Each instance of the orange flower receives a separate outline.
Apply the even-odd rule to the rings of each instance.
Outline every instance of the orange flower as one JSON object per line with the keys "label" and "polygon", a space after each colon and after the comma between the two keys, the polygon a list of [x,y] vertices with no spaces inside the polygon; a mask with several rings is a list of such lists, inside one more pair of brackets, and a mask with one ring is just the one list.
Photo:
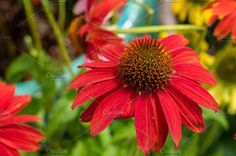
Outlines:
{"label": "orange flower", "polygon": [[212,16],[209,22],[210,25],[217,20],[219,20],[219,22],[216,27],[214,31],[213,35],[217,37],[218,40],[221,40],[225,38],[230,34],[231,34],[233,41],[236,45],[236,0],[216,0],[212,2],[206,7],[206,9],[210,9],[212,12]]}

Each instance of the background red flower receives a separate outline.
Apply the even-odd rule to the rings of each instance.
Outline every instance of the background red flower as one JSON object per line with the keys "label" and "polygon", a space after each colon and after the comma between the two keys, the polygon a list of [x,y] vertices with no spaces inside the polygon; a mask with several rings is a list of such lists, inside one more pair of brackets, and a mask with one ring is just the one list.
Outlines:
{"label": "background red flower", "polygon": [[43,139],[43,135],[38,131],[32,127],[24,123],[27,122],[31,122],[39,120],[40,119],[36,116],[26,115],[17,115],[31,100],[31,96],[27,95],[14,96],[15,90],[15,86],[13,85],[8,85],[2,82],[0,82],[0,93],[1,91],[0,98],[0,155],[3,156],[19,156],[19,150],[28,151],[35,151],[40,149],[40,147],[39,142]]}

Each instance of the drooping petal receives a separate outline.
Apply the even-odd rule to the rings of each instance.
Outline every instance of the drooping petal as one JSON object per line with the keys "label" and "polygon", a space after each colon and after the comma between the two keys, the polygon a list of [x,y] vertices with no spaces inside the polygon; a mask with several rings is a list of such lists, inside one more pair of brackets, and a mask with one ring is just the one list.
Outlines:
{"label": "drooping petal", "polygon": [[22,95],[18,96],[15,96],[11,99],[11,103],[7,108],[6,110],[12,115],[14,115],[20,112],[31,100],[31,96],[29,95]]}
{"label": "drooping petal", "polygon": [[90,37],[89,41],[99,47],[101,47],[107,44],[114,44],[118,43],[123,42],[123,39],[121,38],[116,34],[110,31],[96,28],[93,28],[93,29],[89,31],[89,39]]}
{"label": "drooping petal", "polygon": [[182,116],[184,124],[191,130],[194,132],[203,132],[203,131],[205,127],[204,120],[202,116],[202,112],[201,109],[196,103],[191,100],[187,98],[181,93],[173,88],[170,87],[170,89],[168,91],[172,97],[175,101],[179,109],[180,115]]}
{"label": "drooping petal", "polygon": [[168,132],[168,130],[164,116],[160,106],[160,103],[158,103],[153,98],[148,95],[145,95],[138,97],[136,104],[135,111],[135,125],[137,138],[139,145],[144,153],[148,155],[149,154],[151,150],[157,152],[161,149],[165,142]]}
{"label": "drooping petal", "polygon": [[81,87],[95,83],[100,82],[106,80],[114,79],[116,76],[116,70],[114,69],[108,69],[104,70],[100,69],[96,69],[88,71],[87,71],[76,77],[71,83],[69,87],[72,89],[80,88]]}
{"label": "drooping petal", "polygon": [[96,0],[86,0],[86,14],[88,14],[92,6],[94,6],[96,4]]}
{"label": "drooping petal", "polygon": [[199,64],[199,59],[196,52],[195,53],[192,49],[184,47],[179,47],[181,48],[177,48],[171,51],[170,54],[172,57],[173,61],[173,65],[175,66],[179,64],[193,64],[199,66],[201,66],[200,62]]}
{"label": "drooping petal", "polygon": [[33,142],[35,143],[40,141],[43,137],[41,133],[33,128],[29,126],[22,124],[13,124],[15,125],[11,125],[3,127],[0,130],[0,136],[9,136],[7,137],[13,138],[18,137],[18,139],[21,139],[28,142]]}
{"label": "drooping petal", "polygon": [[220,40],[221,40],[228,36],[232,30],[233,27],[232,20],[233,22],[236,16],[233,14],[231,15],[230,15],[226,17],[222,20],[219,23],[215,29],[214,34],[214,36],[218,37],[216,38]]}
{"label": "drooping petal", "polygon": [[0,122],[0,126],[6,126],[8,125],[21,123],[26,122],[31,122],[38,121],[40,118],[36,116],[28,115],[21,115],[19,116],[18,116],[7,118],[4,120]]}
{"label": "drooping petal", "polygon": [[110,80],[104,81],[96,83],[93,84],[85,88],[80,91],[79,92],[76,97],[72,106],[72,110],[73,109],[79,106],[85,102],[91,99],[93,99],[102,95],[120,86],[120,81],[117,79],[112,79]]}
{"label": "drooping petal", "polygon": [[170,51],[168,51],[174,60],[175,57],[179,57],[185,55],[196,57],[198,57],[196,52],[191,49],[192,48],[184,47],[180,47],[176,48]]}
{"label": "drooping petal", "polygon": [[232,32],[232,38],[234,43],[236,44],[236,20],[235,20],[233,25]]}
{"label": "drooping petal", "polygon": [[[78,30],[77,34],[83,39],[84,39],[87,32],[91,29],[92,25],[90,24],[85,24]],[[96,25],[95,24],[95,26],[96,26]]]}
{"label": "drooping petal", "polygon": [[[129,118],[134,116],[136,100],[136,95],[132,94],[131,95],[131,96],[129,100],[125,106],[121,108],[123,109],[116,115],[114,119],[116,119]],[[94,113],[97,107],[105,97],[109,95],[111,93],[108,93],[98,98],[90,105],[86,111],[82,113],[81,117],[81,121],[86,122],[90,122],[92,119]]]}
{"label": "drooping petal", "polygon": [[117,63],[119,62],[121,57],[124,52],[124,47],[125,47],[123,43],[116,43],[112,44],[108,44],[104,46],[100,49],[102,55],[109,60],[114,62]]}
{"label": "drooping petal", "polygon": [[40,145],[36,143],[38,142],[33,142],[32,140],[28,140],[30,136],[31,135],[26,136],[28,132],[26,131],[22,132],[19,130],[17,130],[21,128],[19,124],[19,127],[12,129],[14,130],[9,130],[2,132],[1,130],[0,136],[1,134],[0,142],[14,149],[19,149],[25,151],[35,151],[39,149],[40,147]]}
{"label": "drooping petal", "polygon": [[125,4],[126,0],[103,0],[97,3],[91,8],[87,17],[89,19],[93,21],[94,21],[94,19],[98,21],[98,23],[102,23],[102,22],[107,15],[113,10],[117,9],[121,7]]}
{"label": "drooping petal", "polygon": [[93,101],[91,105],[82,113],[80,117],[81,121],[86,122],[90,122],[92,119],[94,113],[97,107],[100,103],[102,99],[100,101],[98,98],[94,101]]}
{"label": "drooping petal", "polygon": [[174,67],[174,68],[176,72],[176,74],[190,79],[194,80],[198,82],[200,82],[211,85],[215,85],[216,84],[216,80],[213,74],[212,74],[207,70],[202,67],[197,66],[188,64],[181,64]]}
{"label": "drooping petal", "polygon": [[233,13],[235,11],[236,7],[236,2],[233,0],[234,1],[226,0],[221,1],[223,0],[219,1],[216,5],[213,6],[213,15],[224,16],[226,16]]}
{"label": "drooping petal", "polygon": [[0,82],[0,90],[2,91],[0,95],[0,110],[3,111],[7,108],[10,103],[10,102],[14,95],[15,90],[15,86],[14,85],[10,85],[12,86],[6,84],[2,82]]}
{"label": "drooping petal", "polygon": [[0,155],[3,156],[20,156],[20,155],[17,151],[17,150],[12,148],[8,146],[3,143],[0,142]]}
{"label": "drooping petal", "polygon": [[195,102],[202,105],[207,108],[210,109],[212,109],[218,112],[219,108],[216,101],[215,100],[205,89],[196,82],[193,81],[185,78],[183,77],[174,77],[172,80],[172,84],[171,84],[174,88],[178,90],[187,97],[189,98]]}
{"label": "drooping petal", "polygon": [[134,117],[135,111],[135,107],[137,96],[137,94],[130,91],[131,93],[130,98],[128,100],[127,104],[123,106],[119,114],[117,114],[117,117],[116,115],[115,119],[119,119],[126,118]]}
{"label": "drooping petal", "polygon": [[172,35],[163,39],[159,39],[159,42],[161,42],[167,50],[171,51],[172,50],[179,47],[183,47],[187,45],[190,42],[182,35]]}
{"label": "drooping petal", "polygon": [[28,135],[32,138],[34,138],[38,141],[42,140],[43,138],[44,140],[44,136],[41,132],[30,126],[25,124],[21,124],[21,130],[25,132],[27,132]]}
{"label": "drooping petal", "polygon": [[110,61],[96,61],[98,62],[86,63],[79,66],[81,68],[95,68],[93,69],[100,68],[113,68],[119,66],[115,63]]}
{"label": "drooping petal", "polygon": [[126,90],[128,89],[123,88],[121,89],[117,89],[119,90],[115,91],[102,100],[101,102],[96,109],[96,110],[91,121],[91,135],[96,135],[104,129],[111,123],[113,119],[115,119],[118,115],[123,113],[123,107],[129,102],[130,96],[130,92]]}
{"label": "drooping petal", "polygon": [[87,42],[86,57],[86,58],[90,60],[99,61],[100,60],[99,57],[99,48],[94,45],[93,43],[89,42]]}
{"label": "drooping petal", "polygon": [[175,144],[175,147],[178,147],[180,139],[181,139],[182,133],[181,127],[182,125],[181,117],[179,113],[178,107],[176,104],[176,103],[170,95],[166,90],[162,90],[164,91],[158,92],[157,96],[158,95],[160,102],[161,105],[166,119],[167,123],[168,126],[172,137]]}
{"label": "drooping petal", "polygon": [[209,20],[208,22],[208,26],[212,27],[210,26],[214,24],[215,21],[216,23],[216,21],[219,17],[217,15],[213,15]]}

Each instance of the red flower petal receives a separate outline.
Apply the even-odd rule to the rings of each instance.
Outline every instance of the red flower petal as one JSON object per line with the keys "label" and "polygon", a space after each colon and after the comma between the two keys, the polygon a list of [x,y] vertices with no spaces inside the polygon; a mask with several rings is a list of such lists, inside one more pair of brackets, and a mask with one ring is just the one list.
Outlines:
{"label": "red flower petal", "polygon": [[0,122],[0,126],[4,126],[14,124],[26,122],[31,122],[40,120],[40,118],[36,116],[28,115],[20,115],[22,116],[18,116],[10,118],[9,118],[6,120],[4,120]]}
{"label": "red flower petal", "polygon": [[179,47],[183,47],[187,45],[189,43],[188,39],[187,39],[182,35],[172,35],[163,39],[159,39],[159,43],[160,42],[164,45],[166,49],[170,51]]}
{"label": "red flower petal", "polygon": [[234,15],[236,14],[232,14],[226,17],[221,21],[219,23],[215,29],[214,33],[214,37],[215,35],[219,40],[223,39],[229,35],[232,30],[233,26],[232,21],[235,21],[236,16]]}
{"label": "red flower petal", "polygon": [[92,20],[93,23],[94,19],[98,20],[100,24],[108,14],[113,10],[117,9],[125,4],[126,0],[103,0],[99,2],[94,5],[89,12],[87,18],[91,20]]}
{"label": "red flower petal", "polygon": [[173,99],[165,89],[164,91],[160,92],[158,92],[158,96],[167,122],[168,126],[170,130],[171,135],[175,144],[176,149],[177,148],[182,135],[181,124],[182,126],[181,118],[179,112],[178,107]]}
{"label": "red flower petal", "polygon": [[179,108],[179,111],[183,119],[184,124],[191,130],[194,132],[203,132],[203,131],[205,127],[204,120],[203,120],[201,108],[194,102],[191,100],[187,98],[182,94],[180,93],[176,90],[172,88],[171,87],[168,91],[175,101]]}
{"label": "red flower petal", "polygon": [[[84,24],[78,31],[77,33],[83,40],[85,37],[86,33],[90,30],[92,29],[90,28],[94,27],[92,25],[87,23],[88,24]],[[95,26],[96,28],[96,25]]]}
{"label": "red flower petal", "polygon": [[76,97],[73,104],[72,109],[73,109],[79,106],[85,102],[91,99],[93,99],[102,95],[118,87],[120,84],[119,80],[115,79],[111,79],[111,80],[104,81],[96,83],[93,84],[85,88],[80,91],[79,92]]}
{"label": "red flower petal", "polygon": [[197,53],[190,48],[186,47],[178,47],[180,48],[176,48],[170,51],[168,51],[174,60],[175,57],[184,56],[182,55],[187,55],[195,57],[198,57]]}
{"label": "red flower petal", "polygon": [[123,107],[129,102],[130,96],[130,92],[126,90],[128,89],[122,88],[124,89],[120,89],[114,92],[102,100],[98,107],[97,107],[92,119],[91,124],[91,135],[96,135],[108,126],[112,121],[114,119],[120,114],[123,114]]}
{"label": "red flower petal", "polygon": [[44,139],[44,137],[42,133],[34,128],[28,125],[24,124],[20,124],[21,126],[21,131],[22,129],[25,133],[26,131],[28,135],[32,138],[33,138],[38,141]]}
{"label": "red flower petal", "polygon": [[214,23],[219,17],[217,15],[213,15],[209,20],[208,22],[208,26],[211,26],[213,23],[214,25]]}
{"label": "red flower petal", "polygon": [[[134,116],[136,99],[136,96],[132,95],[131,94],[131,98],[130,98],[128,103],[121,109],[123,110],[119,112],[115,118],[116,119],[129,118]],[[82,113],[81,118],[82,121],[85,122],[90,122],[92,119],[94,113],[97,107],[104,98],[105,97],[109,95],[109,93],[106,94],[108,95],[104,95],[96,99],[96,101],[95,101],[90,105],[86,111]]]}
{"label": "red flower petal", "polygon": [[192,49],[184,47],[179,47],[181,48],[176,48],[176,49],[170,52],[171,57],[172,55],[174,67],[175,66],[179,64],[192,64],[196,65],[201,66],[199,62],[199,61],[196,51],[195,53]]}
{"label": "red flower petal", "polygon": [[222,1],[217,1],[219,2],[215,4],[217,5],[213,5],[213,15],[224,16],[226,16],[233,13],[235,11],[236,7],[236,2],[233,0],[222,0],[224,1],[220,0]]}
{"label": "red flower petal", "polygon": [[232,38],[234,43],[236,44],[236,20],[234,20],[234,22],[232,30]]}
{"label": "red flower petal", "polygon": [[199,104],[200,104],[209,109],[212,109],[216,111],[219,111],[219,108],[216,101],[215,100],[204,88],[197,83],[188,79],[181,77],[183,78],[178,77],[174,77],[172,80],[172,84],[171,85],[178,90],[183,94],[192,100]]}
{"label": "red flower petal", "polygon": [[[33,133],[31,133],[35,131],[29,131],[28,126],[22,125],[18,124],[20,125],[10,127],[2,128],[2,130],[0,132],[0,142],[7,145],[8,146],[15,149],[18,149],[26,151],[34,151],[39,149],[40,147],[40,146],[37,142],[42,139],[41,136],[37,136]],[[30,130],[34,129],[30,127],[31,128]],[[40,138],[37,138],[38,137]]]}
{"label": "red flower petal", "polygon": [[120,43],[116,43],[114,44],[108,44],[104,46],[100,49],[102,55],[109,60],[117,63],[120,61],[120,57],[121,58],[124,51],[124,47],[125,48],[124,44]]}
{"label": "red flower petal", "polygon": [[118,43],[123,42],[123,39],[121,38],[116,34],[110,31],[96,28],[92,29],[94,30],[89,30],[89,42],[93,43],[94,44],[99,47],[101,47],[107,44],[114,44]]}
{"label": "red flower petal", "polygon": [[30,151],[37,150],[41,147],[40,146],[38,142],[43,139],[43,135],[42,134],[31,127],[26,125],[20,124],[23,122],[30,122],[35,121],[40,119],[36,116],[27,115],[15,116],[17,112],[18,113],[30,102],[31,98],[29,95],[15,96],[14,97],[15,86],[8,86],[8,85],[4,83],[0,83],[0,90],[3,94],[0,94],[0,111],[1,109],[0,116],[1,114],[0,123],[0,155],[9,156],[7,155],[12,156],[12,155],[17,156],[19,155],[18,150]]}
{"label": "red flower petal", "polygon": [[95,61],[99,61],[100,60],[99,57],[99,48],[94,45],[96,44],[89,42],[87,42],[86,57],[87,58]]}
{"label": "red flower petal", "polygon": [[81,68],[113,68],[119,66],[115,63],[110,61],[98,61],[96,62],[90,63],[86,63],[79,66]]}
{"label": "red flower petal", "polygon": [[2,127],[0,130],[0,136],[5,136],[13,138],[17,137],[25,141],[32,142],[39,142],[42,138],[43,140],[43,138],[42,134],[33,128],[29,126],[22,124],[14,124],[16,125],[5,126],[7,127]]}
{"label": "red flower petal", "polygon": [[14,85],[10,85],[12,86],[6,84],[2,82],[0,82],[0,90],[2,91],[0,95],[0,110],[2,111],[6,109],[10,103],[10,102],[14,95],[15,90],[15,86]]}
{"label": "red flower petal", "polygon": [[96,0],[86,0],[86,13],[88,13],[93,5],[95,5]]}
{"label": "red flower petal", "polygon": [[116,73],[115,69],[108,69],[104,70],[100,69],[95,69],[93,70],[87,71],[76,77],[71,83],[69,87],[72,89],[80,88],[81,87],[92,84],[98,82],[104,81],[105,80],[114,79],[116,77]]}
{"label": "red flower petal", "polygon": [[9,147],[9,146],[6,145],[1,143],[0,141],[0,155],[3,156],[19,156],[21,155],[17,152],[18,151],[14,149]]}
{"label": "red flower petal", "polygon": [[90,122],[92,119],[94,113],[98,105],[100,104],[101,100],[99,100],[98,98],[93,102],[92,103],[83,113],[82,113],[80,117],[81,121],[86,122]]}
{"label": "red flower petal", "polygon": [[180,64],[182,65],[178,65],[174,67],[175,70],[177,75],[180,75],[187,78],[194,80],[198,82],[200,82],[211,85],[215,85],[216,84],[216,80],[214,76],[215,75],[213,75],[207,70],[201,67],[193,65],[187,64]]}
{"label": "red flower petal", "polygon": [[6,110],[11,114],[14,115],[20,112],[31,100],[31,96],[29,95],[23,95],[19,96],[14,96],[11,101],[11,103],[7,108]]}
{"label": "red flower petal", "polygon": [[150,96],[145,95],[143,96],[138,97],[136,104],[135,113],[135,125],[137,138],[139,145],[144,153],[148,155],[149,154],[151,150],[156,152],[160,150],[164,144],[168,133],[168,130],[164,116],[159,104],[157,104],[155,100],[150,97]]}

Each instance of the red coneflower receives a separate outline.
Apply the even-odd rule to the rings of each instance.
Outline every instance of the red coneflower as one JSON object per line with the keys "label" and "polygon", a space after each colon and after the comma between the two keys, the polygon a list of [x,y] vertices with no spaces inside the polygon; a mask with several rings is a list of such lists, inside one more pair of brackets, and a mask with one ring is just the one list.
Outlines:
{"label": "red coneflower", "polygon": [[192,49],[185,47],[188,43],[187,39],[180,35],[173,35],[167,38],[156,40],[151,38],[151,36],[146,36],[134,39],[130,44],[126,45],[119,43],[104,46],[103,50],[103,54],[107,59],[107,61],[99,61],[92,63],[86,63],[80,66],[91,69],[75,78],[70,85],[70,88],[79,90],[72,107],[73,109],[91,99],[96,99],[81,116],[82,121],[91,121],[91,134],[96,135],[104,129],[111,123],[113,119],[134,117],[137,136],[139,145],[145,154],[149,154],[151,150],[154,151],[159,151],[165,142],[167,135],[169,129],[176,147],[178,146],[181,136],[181,129],[182,123],[194,132],[202,132],[205,126],[201,110],[198,104],[213,110],[218,111],[218,106],[214,98],[198,83],[201,82],[211,85],[215,84],[215,77],[200,65],[196,54]]}
{"label": "red coneflower", "polygon": [[40,147],[39,142],[43,139],[43,135],[38,131],[31,127],[31,126],[24,124],[26,122],[30,122],[38,120],[39,118],[35,116],[26,115],[22,115],[16,116],[17,112],[18,113],[30,102],[31,98],[29,95],[14,96],[15,88],[13,85],[9,86],[2,82],[0,82],[0,118],[0,155],[3,156],[20,156],[18,150],[29,151],[34,151],[39,149]]}
{"label": "red coneflower", "polygon": [[232,35],[233,42],[236,43],[236,0],[216,0],[212,2],[206,7],[206,9],[210,9],[212,12],[212,16],[209,22],[209,24],[212,24],[215,20],[219,19],[220,21],[216,27],[214,31],[214,36],[215,36],[220,40],[224,39],[226,37],[231,33]]}
{"label": "red coneflower", "polygon": [[[83,18],[79,17],[75,18],[75,19],[72,23],[70,30],[69,35],[74,47],[79,51],[81,51],[82,50],[77,48],[79,47],[80,49],[81,39],[87,46],[86,51],[87,57],[93,60],[98,60],[99,58],[99,49],[104,45],[111,42],[120,42],[123,40],[115,34],[109,31],[105,30],[99,27],[107,20],[106,18],[111,11],[119,8],[125,4],[126,0],[102,0],[98,1],[94,0],[87,0],[85,16]],[[80,38],[78,38],[78,43],[76,43],[76,37],[73,35],[77,35],[77,32]],[[77,30],[73,27],[77,26]]]}

